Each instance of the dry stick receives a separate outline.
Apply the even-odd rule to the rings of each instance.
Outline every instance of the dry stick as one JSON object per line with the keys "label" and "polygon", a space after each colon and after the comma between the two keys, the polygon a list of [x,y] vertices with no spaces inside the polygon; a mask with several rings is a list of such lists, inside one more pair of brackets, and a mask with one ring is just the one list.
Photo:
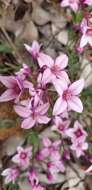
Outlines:
{"label": "dry stick", "polygon": [[22,64],[23,60],[18,51],[17,50],[16,46],[14,44],[8,34],[3,26],[0,26],[1,30],[4,34],[7,40],[15,52],[17,57],[18,59],[19,57],[19,63]]}

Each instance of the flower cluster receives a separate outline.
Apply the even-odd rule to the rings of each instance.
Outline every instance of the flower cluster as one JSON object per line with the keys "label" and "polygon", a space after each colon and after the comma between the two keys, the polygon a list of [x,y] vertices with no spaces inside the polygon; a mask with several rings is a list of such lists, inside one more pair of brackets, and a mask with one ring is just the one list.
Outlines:
{"label": "flower cluster", "polygon": [[[50,56],[46,54],[41,51],[41,45],[38,44],[38,42],[34,41],[31,47],[25,44],[25,47],[31,55],[35,65],[33,66],[36,68],[35,72],[28,66],[24,64],[22,69],[11,76],[0,76],[0,81],[4,84],[7,89],[0,97],[0,102],[13,101],[14,105],[14,109],[16,113],[20,116],[22,121],[21,128],[26,129],[35,128],[37,129],[41,126],[51,126],[51,131],[58,133],[56,139],[47,137],[47,136],[39,140],[41,141],[41,145],[35,154],[32,146],[27,148],[17,147],[17,154],[13,156],[12,161],[16,165],[12,168],[9,168],[3,171],[2,174],[5,178],[5,183],[14,182],[16,181],[23,171],[27,170],[27,177],[30,184],[33,190],[42,190],[45,188],[41,185],[39,177],[38,165],[41,165],[42,171],[45,173],[49,183],[54,183],[58,177],[58,173],[65,173],[65,165],[67,160],[70,160],[71,154],[76,153],[77,158],[84,155],[88,148],[88,144],[86,141],[87,134],[83,128],[79,121],[75,121],[74,125],[71,129],[71,122],[69,114],[73,111],[78,113],[82,113],[83,109],[83,105],[80,96],[84,86],[84,79],[80,79],[72,83],[69,77],[67,71],[68,61],[68,57],[65,53],[60,55],[54,60]],[[23,99],[25,92],[27,92],[27,99]],[[85,30],[85,35],[87,32]],[[81,30],[84,31],[84,29]]]}
{"label": "flower cluster", "polygon": [[91,6],[92,6],[92,0],[62,0],[61,3],[61,7],[70,7],[75,13],[79,10],[82,5],[88,6],[86,5]]}

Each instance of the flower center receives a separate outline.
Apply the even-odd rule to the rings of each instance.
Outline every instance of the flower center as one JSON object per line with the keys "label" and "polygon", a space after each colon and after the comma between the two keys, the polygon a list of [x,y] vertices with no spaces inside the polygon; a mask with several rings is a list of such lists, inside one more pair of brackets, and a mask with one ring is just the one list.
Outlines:
{"label": "flower center", "polygon": [[16,83],[13,88],[17,95],[18,94],[20,93],[20,89],[18,85]]}
{"label": "flower center", "polygon": [[64,125],[61,125],[57,128],[61,131],[64,131],[65,127]]}
{"label": "flower center", "polygon": [[87,30],[87,34],[90,36],[92,36],[92,28],[91,28]]}
{"label": "flower center", "polygon": [[70,91],[69,90],[65,90],[63,93],[62,98],[67,101],[68,100],[70,99],[72,95]]}
{"label": "flower center", "polygon": [[56,74],[55,75],[59,74],[60,70],[60,67],[59,66],[54,64],[54,65],[51,69],[52,73]]}
{"label": "flower center", "polygon": [[77,129],[79,130],[75,131],[75,134],[77,138],[81,137],[83,134],[81,130],[82,129]]}
{"label": "flower center", "polygon": [[20,157],[22,159],[26,159],[27,158],[27,154],[25,152],[21,152]]}

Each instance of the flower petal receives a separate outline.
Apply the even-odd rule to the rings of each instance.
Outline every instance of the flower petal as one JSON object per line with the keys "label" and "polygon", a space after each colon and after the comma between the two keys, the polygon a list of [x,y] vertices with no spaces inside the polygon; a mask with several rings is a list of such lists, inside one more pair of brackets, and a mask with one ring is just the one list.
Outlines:
{"label": "flower petal", "polygon": [[41,80],[42,85],[46,85],[46,84],[51,82],[52,76],[51,72],[49,68],[48,68],[43,72]]}
{"label": "flower petal", "polygon": [[43,104],[37,107],[36,112],[40,113],[42,115],[46,113],[48,111],[49,107],[49,103],[44,103],[46,104]]}
{"label": "flower petal", "polygon": [[35,124],[36,123],[35,120],[34,120],[30,117],[28,118],[23,120],[21,127],[21,128],[28,129],[32,128]]}
{"label": "flower petal", "polygon": [[55,64],[59,66],[61,70],[65,68],[68,64],[68,56],[64,54],[59,56],[56,58]]}
{"label": "flower petal", "polygon": [[47,124],[50,120],[50,118],[44,115],[40,115],[37,119],[37,122],[41,124]]}
{"label": "flower petal", "polygon": [[20,163],[19,155],[18,154],[14,156],[13,155],[12,161],[15,163]]}
{"label": "flower petal", "polygon": [[49,56],[43,53],[40,53],[38,58],[37,58],[39,66],[41,67],[46,66],[50,68],[53,66],[54,62],[54,60]]}
{"label": "flower petal", "polygon": [[79,113],[81,113],[83,110],[83,106],[81,101],[78,97],[74,96],[73,95],[72,99],[67,102],[68,104],[69,109],[73,110]]}
{"label": "flower petal", "polygon": [[67,83],[68,85],[70,82],[68,75],[65,71],[60,71],[60,73],[58,77],[62,80],[64,79]]}
{"label": "flower petal", "polygon": [[84,79],[79,79],[81,80],[78,80],[70,85],[69,88],[69,90],[73,93],[71,94],[76,95],[81,94],[79,93],[83,90],[84,86]]}
{"label": "flower petal", "polygon": [[32,111],[26,108],[28,107],[26,107],[15,105],[14,108],[15,112],[21,117],[26,118],[30,116],[31,112]]}
{"label": "flower petal", "polygon": [[58,79],[56,79],[52,81],[53,84],[56,90],[59,94],[61,97],[62,95],[64,90],[66,90],[68,85],[66,81],[64,80]]}
{"label": "flower petal", "polygon": [[14,81],[15,83],[15,78],[12,76],[0,76],[0,82],[2,82],[6,87],[11,88],[12,88],[13,84]]}
{"label": "flower petal", "polygon": [[84,172],[87,173],[92,172],[92,165]]}
{"label": "flower petal", "polygon": [[15,92],[13,91],[15,90],[9,89],[5,91],[0,97],[0,102],[5,102],[13,100],[16,98],[17,98],[17,96]]}
{"label": "flower petal", "polygon": [[64,0],[61,2],[61,6],[64,7],[69,6],[69,0]]}
{"label": "flower petal", "polygon": [[11,173],[11,169],[9,168],[5,169],[1,174],[3,176],[5,176],[9,175],[10,171]]}
{"label": "flower petal", "polygon": [[53,111],[53,115],[58,115],[62,113],[67,109],[67,105],[66,101],[62,100],[61,96],[60,98],[57,99],[54,106]]}
{"label": "flower petal", "polygon": [[82,48],[88,43],[88,39],[86,35],[84,34],[81,39],[80,42],[80,48]]}

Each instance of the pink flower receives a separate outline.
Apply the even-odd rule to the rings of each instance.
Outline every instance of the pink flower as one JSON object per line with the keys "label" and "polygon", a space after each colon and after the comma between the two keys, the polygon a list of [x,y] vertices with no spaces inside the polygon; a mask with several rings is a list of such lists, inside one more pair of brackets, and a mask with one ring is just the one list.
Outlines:
{"label": "pink flower", "polygon": [[81,31],[83,35],[82,36],[80,42],[80,48],[83,48],[86,44],[90,44],[88,45],[92,46],[92,24],[89,23],[91,22],[87,21],[89,20],[84,18],[81,23],[81,27],[80,25],[81,29]]}
{"label": "pink flower", "polygon": [[60,117],[57,116],[54,121],[56,123],[52,126],[52,130],[55,131],[59,132],[62,136],[63,135],[64,138],[66,135],[66,133],[70,123],[70,121],[68,120],[63,121]]}
{"label": "pink flower", "polygon": [[28,167],[30,163],[30,160],[32,156],[32,147],[25,148],[25,149],[21,147],[18,147],[17,149],[17,153],[12,159],[13,162],[18,164],[18,165],[23,167],[24,168]]}
{"label": "pink flower", "polygon": [[45,190],[45,189],[41,184],[37,184],[39,185],[33,187],[32,190]]}
{"label": "pink flower", "polygon": [[5,184],[7,184],[11,182],[14,184],[16,180],[19,175],[19,171],[18,168],[8,168],[4,170],[1,174],[3,176],[5,176]]}
{"label": "pink flower", "polygon": [[[39,42],[34,41],[32,45],[32,47],[28,45],[25,44],[25,46],[27,50],[33,57],[33,58],[37,59],[38,63],[41,69],[42,68],[44,72],[44,73],[39,76],[40,78],[37,80],[41,80],[42,77],[42,83],[46,83],[45,84],[49,82],[55,78],[65,79],[69,84],[69,79],[67,74],[64,70],[68,64],[68,58],[65,54],[61,55],[58,57],[57,57],[55,61],[49,56],[47,54],[40,52],[40,48],[41,46],[37,43]],[[45,82],[46,81],[48,82]]]}
{"label": "pink flower", "polygon": [[75,140],[71,146],[71,148],[74,152],[75,151],[77,158],[78,158],[83,155],[84,155],[84,151],[88,149],[88,143],[83,140],[79,139],[80,140]]}
{"label": "pink flower", "polygon": [[28,178],[30,183],[32,187],[32,190],[44,190],[44,188],[40,183],[38,177],[38,176],[35,170],[31,170],[28,174]]}
{"label": "pink flower", "polygon": [[28,176],[29,182],[30,182],[32,186],[38,185],[39,181],[37,173],[33,168],[29,173],[28,171]]}
{"label": "pink flower", "polygon": [[24,119],[21,126],[22,128],[27,129],[31,128],[35,125],[39,123],[40,124],[47,124],[50,120],[50,118],[46,116],[46,114],[49,108],[49,103],[45,103],[45,104],[41,102],[41,105],[38,98],[37,100],[35,97],[35,99],[31,99],[29,102],[28,106],[19,105],[15,105],[14,108],[14,109],[19,116],[23,118],[24,118]]}
{"label": "pink flower", "polygon": [[77,52],[81,54],[82,53],[84,52],[84,48],[82,47],[81,49],[80,46],[77,46],[76,49]]}
{"label": "pink flower", "polygon": [[33,41],[32,46],[30,46],[26,44],[24,44],[25,47],[27,51],[31,54],[34,59],[37,59],[39,55],[40,51],[41,45],[38,45],[40,44],[36,41]]}
{"label": "pink flower", "polygon": [[13,76],[0,76],[0,81],[8,88],[0,97],[0,102],[4,102],[13,100],[18,101],[20,97],[23,92],[24,86],[23,85],[23,81],[17,77]]}
{"label": "pink flower", "polygon": [[64,164],[62,160],[57,160],[49,162],[48,161],[47,167],[49,172],[52,174],[60,172],[64,172],[65,170]]}
{"label": "pink flower", "polygon": [[47,164],[47,171],[49,172],[46,172],[52,174],[53,177],[55,177],[55,173],[56,174],[60,172],[64,172],[65,170],[64,164],[61,158],[61,156],[59,152],[57,150],[55,153],[53,152],[55,154],[51,155],[50,160]]}
{"label": "pink flower", "polygon": [[68,149],[64,149],[63,156],[63,160],[70,160],[70,151]]}
{"label": "pink flower", "polygon": [[75,12],[77,12],[79,7],[79,0],[62,0],[61,3],[61,7],[68,7],[68,6]]}
{"label": "pink flower", "polygon": [[74,127],[67,130],[67,136],[71,137],[72,141],[72,142],[76,140],[77,139],[85,140],[87,136],[87,132],[83,129],[82,125],[77,121],[74,123]]}
{"label": "pink flower", "polygon": [[63,88],[62,85],[59,80],[58,82],[56,81],[54,81],[54,85],[56,89],[59,94],[60,97],[57,99],[53,109],[53,115],[58,115],[62,113],[66,110],[68,111],[69,110],[73,110],[80,113],[83,111],[83,106],[81,100],[79,99],[79,95],[82,90],[84,86],[84,80],[82,79],[79,80],[69,85],[65,85]]}
{"label": "pink flower", "polygon": [[87,170],[84,172],[87,174],[91,172],[92,172],[92,165],[90,166],[89,166]]}
{"label": "pink flower", "polygon": [[90,6],[92,5],[92,0],[84,0],[84,4],[86,4]]}
{"label": "pink flower", "polygon": [[50,138],[45,137],[43,140],[43,142],[44,148],[43,146],[42,150],[40,150],[37,156],[38,159],[41,160],[42,160],[49,156],[53,157],[54,154],[58,156],[56,157],[59,157],[59,153],[58,155],[57,152],[59,149],[60,143],[61,145],[61,140],[58,140],[54,141],[54,142],[49,139]]}
{"label": "pink flower", "polygon": [[65,80],[68,84],[70,82],[69,78],[67,74],[64,69],[67,67],[68,63],[68,59],[67,55],[63,54],[63,55],[58,56],[55,61],[49,56],[48,55],[44,55],[44,56],[43,60],[39,59],[38,60],[38,61],[40,68],[43,68],[43,81],[48,80],[48,83],[50,80],[50,82],[57,78],[61,80]]}
{"label": "pink flower", "polygon": [[30,75],[31,71],[28,65],[24,64],[23,63],[23,68],[21,68],[18,72],[14,73],[20,78],[24,80],[26,78]]}

